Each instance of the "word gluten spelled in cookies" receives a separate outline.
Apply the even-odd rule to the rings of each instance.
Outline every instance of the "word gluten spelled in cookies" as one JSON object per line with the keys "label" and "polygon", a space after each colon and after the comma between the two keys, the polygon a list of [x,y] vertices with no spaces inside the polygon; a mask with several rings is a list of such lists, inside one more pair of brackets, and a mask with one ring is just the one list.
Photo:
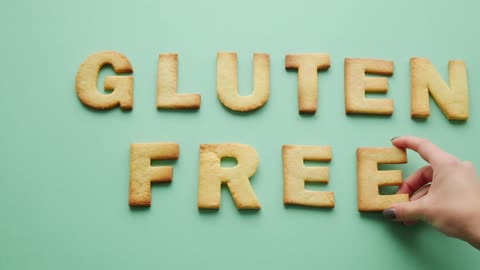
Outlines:
{"label": "word gluten spelled in cookies", "polygon": [[[258,154],[251,146],[235,143],[225,144],[200,144],[200,167],[198,197],[198,207],[216,209],[220,207],[221,185],[226,183],[238,209],[260,209],[260,203],[250,183],[250,177],[255,174],[258,164]],[[463,61],[455,60],[449,62],[449,86],[442,78],[428,59],[411,57],[411,117],[427,118],[430,114],[429,97],[433,98],[448,119],[467,120],[469,115],[466,67]],[[81,102],[87,106],[101,110],[118,107],[129,110],[133,109],[133,75],[106,76],[104,84],[105,90],[111,90],[109,94],[101,93],[97,88],[99,72],[105,65],[111,65],[117,74],[133,72],[132,64],[123,54],[113,51],[103,51],[91,55],[81,64],[76,77],[76,91]],[[329,183],[329,167],[313,167],[304,165],[304,161],[331,161],[332,150],[330,146],[284,145],[282,149],[284,186],[283,203],[317,207],[334,207],[334,192],[305,190],[305,182]],[[399,170],[378,171],[378,164],[407,163],[405,149],[393,148],[357,148],[357,159],[358,209],[362,211],[380,211],[395,203],[409,200],[409,194],[379,195],[379,186],[401,185],[403,173]],[[369,74],[393,76],[394,61],[359,58],[345,58],[345,112],[351,114],[368,114],[391,115],[394,109],[393,100],[366,98],[365,92],[384,93],[388,92],[388,77],[365,76]],[[217,56],[217,96],[222,104],[233,111],[246,112],[255,110],[263,106],[268,100],[270,91],[270,56],[264,53],[255,53],[253,57],[253,90],[250,95],[242,96],[238,93],[237,53],[220,52]],[[179,146],[175,143],[135,143],[131,145],[129,206],[151,206],[151,183],[173,181],[173,168],[169,166],[151,166],[151,160],[179,159]],[[311,54],[288,54],[285,58],[285,68],[298,70],[298,109],[300,113],[315,114],[318,102],[318,70],[327,70],[330,66],[329,54],[315,53]],[[157,83],[157,109],[200,109],[201,98],[199,94],[177,94],[178,66],[178,55],[173,53],[159,55]],[[221,167],[221,158],[235,158],[238,164],[233,167]]]}
{"label": "word gluten spelled in cookies", "polygon": [[[411,58],[411,117],[426,118],[430,115],[429,96],[433,98],[448,119],[457,120],[467,120],[469,115],[468,88],[465,63],[459,60],[449,61],[449,74],[450,86],[445,82],[428,59],[420,58]],[[114,51],[104,51],[90,55],[81,65],[76,76],[76,88],[78,96],[82,103],[93,108],[103,110],[118,107],[129,110],[133,108],[133,75],[106,76],[103,88],[112,92],[108,94],[100,93],[97,88],[98,74],[102,67],[110,64],[117,73],[133,73],[131,62],[122,54]],[[345,112],[351,114],[366,114],[391,115],[395,109],[393,99],[366,98],[365,92],[385,93],[388,91],[388,78],[367,76],[365,74],[374,74],[392,76],[394,69],[394,61],[360,58],[345,58],[344,86],[345,90]],[[218,52],[217,57],[217,95],[222,104],[233,111],[246,112],[258,109],[267,102],[270,92],[270,56],[264,53],[255,53],[253,57],[253,90],[250,95],[240,96],[238,90],[237,65],[237,54],[230,52]],[[328,54],[315,53],[313,54],[289,54],[285,56],[285,68],[298,70],[298,109],[300,113],[314,114],[317,110],[318,98],[318,70],[327,70],[330,66],[330,58]],[[201,95],[195,94],[177,93],[178,69],[178,55],[174,53],[160,54],[158,62],[157,91],[157,109],[200,109]]]}

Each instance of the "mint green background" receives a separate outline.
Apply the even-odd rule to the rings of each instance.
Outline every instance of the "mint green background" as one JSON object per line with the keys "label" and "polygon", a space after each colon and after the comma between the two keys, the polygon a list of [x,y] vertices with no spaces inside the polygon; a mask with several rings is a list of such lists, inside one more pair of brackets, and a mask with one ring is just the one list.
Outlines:
{"label": "mint green background", "polygon": [[[444,236],[425,225],[407,227],[385,220],[380,213],[359,214],[357,210],[355,148],[363,146],[389,146],[391,137],[407,134],[427,137],[451,153],[480,165],[477,140],[480,129],[480,65],[479,4],[475,1],[371,1],[268,1],[87,1],[1,1],[0,6],[1,39],[0,44],[0,114],[2,127],[0,134],[0,269],[258,269],[477,269],[480,265],[480,253],[464,243]],[[262,206],[259,212],[237,211],[227,189],[223,189],[221,210],[201,212],[197,210],[199,143],[241,142],[253,146],[259,154],[259,168],[251,182]],[[448,59],[462,59],[466,61],[470,91],[470,119],[463,123],[448,122],[433,102],[429,120],[417,121],[410,119],[409,57],[428,57],[446,80]],[[124,112],[118,108],[104,112],[91,110],[81,104],[76,95],[74,83],[78,66],[91,54],[101,50],[116,50],[125,54],[134,66],[134,111]],[[308,188],[334,191],[336,203],[334,210],[282,206],[282,144],[332,145],[333,149],[329,184]],[[344,113],[343,62],[345,57],[370,57],[395,61],[395,71],[389,82],[389,93],[384,96],[395,99],[395,111],[392,117],[348,116]],[[253,113],[233,113],[224,108],[216,97],[216,55],[217,51],[237,51],[239,59],[239,82],[243,95],[251,90],[252,52],[268,52],[271,58],[271,97],[264,107]],[[128,207],[129,143],[168,141],[180,143],[180,159],[174,163],[174,181],[168,185],[155,185],[152,189],[152,208],[145,210],[133,210]],[[315,116],[300,116],[297,110],[297,73],[284,71],[285,53],[328,52],[331,57],[331,69],[319,73],[319,106]],[[202,94],[201,110],[192,112],[155,110],[158,53],[179,52],[179,92]],[[409,152],[409,164],[395,166],[408,175],[424,163],[416,154]],[[102,71],[101,85],[105,76],[114,72]]]}

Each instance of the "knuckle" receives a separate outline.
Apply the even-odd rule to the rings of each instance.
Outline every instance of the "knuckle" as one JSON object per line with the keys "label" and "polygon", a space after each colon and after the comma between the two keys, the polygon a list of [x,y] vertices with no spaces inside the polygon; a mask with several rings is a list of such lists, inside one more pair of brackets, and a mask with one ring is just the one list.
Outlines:
{"label": "knuckle", "polygon": [[452,156],[449,155],[444,158],[442,162],[442,165],[452,167],[456,167],[460,165],[460,161],[456,158]]}
{"label": "knuckle", "polygon": [[395,210],[397,219],[406,220],[416,220],[419,218],[418,214],[419,212],[418,203],[411,202],[407,202],[400,205]]}
{"label": "knuckle", "polygon": [[420,169],[424,177],[425,176],[429,174],[429,173],[433,171],[433,169],[431,165],[427,165],[422,167],[420,168],[422,169]]}
{"label": "knuckle", "polygon": [[468,161],[465,161],[461,162],[464,167],[469,168],[474,168],[474,166],[472,162]]}

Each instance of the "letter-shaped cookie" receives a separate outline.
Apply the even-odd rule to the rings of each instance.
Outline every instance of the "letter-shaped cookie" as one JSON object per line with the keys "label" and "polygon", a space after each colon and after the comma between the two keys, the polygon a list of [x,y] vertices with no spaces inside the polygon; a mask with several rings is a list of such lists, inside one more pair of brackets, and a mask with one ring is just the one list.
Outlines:
{"label": "letter-shaped cookie", "polygon": [[174,160],[178,159],[179,153],[179,145],[175,143],[140,143],[136,144],[131,144],[130,167],[129,206],[151,206],[151,183],[170,182],[172,181],[173,169],[171,166],[151,166],[151,160]]}
{"label": "letter-shaped cookie", "polygon": [[217,95],[222,104],[232,110],[245,112],[254,110],[259,108],[265,104],[269,98],[270,86],[270,59],[268,54],[260,53],[254,53],[253,76],[253,91],[251,95],[245,96],[240,96],[238,92],[237,65],[237,54],[232,52],[219,52],[217,55]]}
{"label": "letter-shaped cookie", "polygon": [[467,120],[469,116],[468,92],[468,88],[465,62],[458,60],[453,60],[449,61],[449,72],[450,88],[445,82],[428,59],[422,58],[410,58],[411,72],[411,118],[426,118],[430,115],[429,98],[429,92],[447,118],[453,120]]}
{"label": "letter-shaped cookie", "polygon": [[198,94],[193,94],[177,93],[178,69],[178,55],[175,53],[169,53],[167,54],[160,54],[158,64],[157,91],[157,108],[166,109],[199,109],[201,100],[201,96]]}
{"label": "letter-shaped cookie", "polygon": [[[200,168],[198,198],[198,208],[217,209],[220,207],[221,195],[221,186],[224,182],[228,187],[238,209],[260,209],[260,205],[249,181],[250,177],[255,174],[258,164],[258,155],[254,148],[243,144],[231,143],[233,144],[204,144],[200,145]],[[221,167],[221,159],[225,157],[235,158],[237,161],[237,165],[233,167]]]}
{"label": "letter-shaped cookie", "polygon": [[124,110],[133,108],[133,76],[106,76],[104,84],[105,90],[112,90],[111,94],[103,94],[98,91],[97,86],[98,75],[101,68],[107,64],[111,64],[116,73],[132,73],[132,67],[128,59],[121,53],[113,51],[103,51],[90,55],[80,66],[76,78],[76,88],[77,94],[82,103],[92,108],[102,110],[110,109],[119,105]]}
{"label": "letter-shaped cookie", "polygon": [[345,107],[346,113],[368,114],[391,115],[394,109],[393,99],[381,99],[365,98],[365,92],[383,93],[387,93],[388,89],[388,79],[383,77],[366,77],[366,73],[373,74],[387,75],[391,76],[393,74],[394,66],[394,62],[384,60],[357,58],[345,58],[344,84],[345,90]]}
{"label": "letter-shaped cookie", "polygon": [[378,164],[398,164],[407,162],[406,152],[405,149],[397,148],[357,148],[357,173],[358,195],[358,211],[381,211],[389,207],[395,203],[409,201],[409,194],[379,195],[379,187],[384,186],[402,185],[402,170],[378,170]]}
{"label": "letter-shaped cookie", "polygon": [[318,97],[318,70],[327,70],[330,66],[330,57],[328,54],[314,53],[312,54],[288,54],[285,58],[285,65],[286,69],[298,69],[298,108],[300,113],[306,113],[313,114],[317,111]]}
{"label": "letter-shaped cookie", "polygon": [[308,167],[304,166],[304,160],[317,161],[330,161],[332,157],[332,151],[330,146],[311,146],[289,145],[283,145],[282,150],[284,181],[284,204],[295,204],[307,206],[334,208],[334,192],[315,191],[305,190],[304,187],[305,182],[309,182],[328,183],[329,167]]}

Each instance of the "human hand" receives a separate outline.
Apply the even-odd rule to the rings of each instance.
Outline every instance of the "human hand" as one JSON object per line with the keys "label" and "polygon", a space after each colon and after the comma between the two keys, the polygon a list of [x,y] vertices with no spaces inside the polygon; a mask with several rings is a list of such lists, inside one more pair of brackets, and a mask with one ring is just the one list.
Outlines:
{"label": "human hand", "polygon": [[399,188],[397,193],[406,193],[411,196],[410,202],[398,203],[384,210],[384,215],[389,218],[409,224],[414,223],[419,220],[425,221],[441,232],[448,236],[458,238],[466,241],[480,250],[480,185],[479,178],[472,163],[459,160],[454,156],[444,151],[426,139],[409,136],[404,136],[392,139],[392,144],[397,147],[410,149],[418,153],[429,165],[422,167],[407,178]]}

